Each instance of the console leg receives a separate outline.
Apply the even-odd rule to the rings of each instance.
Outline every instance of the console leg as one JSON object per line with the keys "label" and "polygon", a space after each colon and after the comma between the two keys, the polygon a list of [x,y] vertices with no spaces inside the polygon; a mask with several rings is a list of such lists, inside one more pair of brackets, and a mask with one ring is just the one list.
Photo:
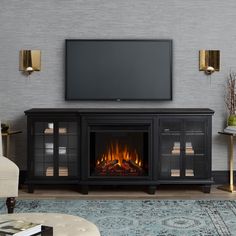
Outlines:
{"label": "console leg", "polygon": [[34,185],[33,184],[29,184],[28,187],[28,193],[34,193]]}
{"label": "console leg", "polygon": [[155,194],[156,188],[156,186],[148,186],[148,194]]}
{"label": "console leg", "polygon": [[203,193],[210,193],[211,189],[211,185],[205,185],[201,186]]}
{"label": "console leg", "polygon": [[82,185],[80,189],[80,192],[83,194],[88,194],[89,187],[87,186],[89,185]]}
{"label": "console leg", "polygon": [[11,213],[13,213],[15,205],[16,202],[15,197],[9,197],[8,199],[7,197],[6,203],[9,215]]}

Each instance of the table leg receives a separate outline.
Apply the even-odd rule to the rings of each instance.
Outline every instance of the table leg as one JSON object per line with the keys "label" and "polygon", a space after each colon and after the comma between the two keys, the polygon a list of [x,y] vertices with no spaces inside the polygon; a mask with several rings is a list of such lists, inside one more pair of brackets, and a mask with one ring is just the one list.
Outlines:
{"label": "table leg", "polygon": [[234,186],[234,175],[233,177],[234,173],[234,144],[233,139],[234,139],[233,135],[230,135],[229,137],[230,141],[229,146],[229,169],[230,177],[230,181],[229,185],[219,186],[218,188],[222,190],[224,190],[230,192],[236,192],[236,186]]}

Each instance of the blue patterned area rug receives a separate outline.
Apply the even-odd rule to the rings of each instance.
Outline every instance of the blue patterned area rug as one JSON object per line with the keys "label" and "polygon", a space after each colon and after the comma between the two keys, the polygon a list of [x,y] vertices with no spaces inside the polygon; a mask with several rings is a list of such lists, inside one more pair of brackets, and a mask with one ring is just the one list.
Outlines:
{"label": "blue patterned area rug", "polygon": [[[232,201],[200,200],[196,201],[186,200],[177,201],[155,200],[18,200],[15,210],[16,213],[23,212],[53,212],[77,215],[91,221],[96,224],[99,228],[102,236],[225,236],[236,235],[236,201]],[[3,200],[0,203],[0,212],[1,214],[6,212],[5,204]]]}

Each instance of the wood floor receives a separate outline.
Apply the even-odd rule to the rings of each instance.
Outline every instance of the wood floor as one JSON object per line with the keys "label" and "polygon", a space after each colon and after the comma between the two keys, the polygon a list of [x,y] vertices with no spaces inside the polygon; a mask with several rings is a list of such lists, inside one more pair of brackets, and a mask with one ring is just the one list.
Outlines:
{"label": "wood floor", "polygon": [[71,186],[63,186],[57,187],[53,186],[37,186],[33,194],[27,192],[26,186],[23,186],[19,191],[19,198],[22,199],[100,199],[98,200],[105,199],[160,199],[173,200],[173,199],[196,200],[204,199],[229,200],[236,200],[236,193],[231,193],[217,189],[218,186],[213,185],[210,194],[203,193],[198,186],[159,186],[154,195],[148,194],[144,188],[116,187],[106,187],[100,188],[96,187],[90,188],[89,193],[86,195],[79,193],[75,187]]}

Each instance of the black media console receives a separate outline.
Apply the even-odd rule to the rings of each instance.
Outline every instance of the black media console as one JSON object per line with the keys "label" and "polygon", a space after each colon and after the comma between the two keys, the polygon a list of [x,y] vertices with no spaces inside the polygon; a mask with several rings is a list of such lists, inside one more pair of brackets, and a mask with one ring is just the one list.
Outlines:
{"label": "black media console", "polygon": [[143,185],[148,186],[148,192],[151,194],[155,192],[157,186],[161,184],[196,184],[201,185],[204,192],[210,192],[210,187],[213,182],[211,175],[212,116],[215,111],[208,109],[187,108],[153,109],[50,109],[31,109],[26,111],[28,132],[28,177],[27,182],[30,192],[34,192],[34,185],[41,184],[77,184],[83,193],[88,193],[89,186],[94,185]]}

